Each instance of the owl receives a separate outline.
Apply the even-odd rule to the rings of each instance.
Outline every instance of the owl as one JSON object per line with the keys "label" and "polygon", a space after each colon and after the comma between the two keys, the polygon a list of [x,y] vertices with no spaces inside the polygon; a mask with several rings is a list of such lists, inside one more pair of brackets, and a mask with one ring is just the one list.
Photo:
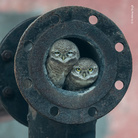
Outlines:
{"label": "owl", "polygon": [[80,54],[78,49],[76,45],[72,42],[68,40],[64,39],[59,39],[61,40],[56,41],[52,46],[50,50],[48,60],[47,58],[46,66],[49,78],[50,78],[54,85],[60,88],[62,88],[65,81],[65,79],[68,74],[71,70],[73,66],[78,60],[80,58]]}
{"label": "owl", "polygon": [[65,83],[64,87],[66,90],[75,91],[83,90],[83,89],[87,88],[93,84],[96,80],[98,76],[99,69],[98,66],[92,59],[88,58],[80,58],[78,61],[73,67],[71,71],[67,77],[65,81]]}

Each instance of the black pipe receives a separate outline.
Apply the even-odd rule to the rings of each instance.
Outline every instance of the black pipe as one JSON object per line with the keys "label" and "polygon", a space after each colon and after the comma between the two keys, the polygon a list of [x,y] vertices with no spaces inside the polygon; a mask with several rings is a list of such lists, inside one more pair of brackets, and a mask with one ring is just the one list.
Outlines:
{"label": "black pipe", "polygon": [[96,121],[91,122],[83,124],[79,124],[71,125],[59,123],[55,121],[49,119],[36,112],[31,106],[29,109],[28,119],[29,129],[29,138],[95,138],[95,131]]}

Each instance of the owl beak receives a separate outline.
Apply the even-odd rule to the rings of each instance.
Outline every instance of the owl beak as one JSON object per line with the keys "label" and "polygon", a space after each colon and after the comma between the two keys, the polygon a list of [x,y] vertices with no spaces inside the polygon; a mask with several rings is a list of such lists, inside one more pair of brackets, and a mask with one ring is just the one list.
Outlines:
{"label": "owl beak", "polygon": [[86,73],[85,72],[81,75],[85,78],[86,77]]}
{"label": "owl beak", "polygon": [[65,60],[65,56],[62,56],[62,60],[64,61]]}

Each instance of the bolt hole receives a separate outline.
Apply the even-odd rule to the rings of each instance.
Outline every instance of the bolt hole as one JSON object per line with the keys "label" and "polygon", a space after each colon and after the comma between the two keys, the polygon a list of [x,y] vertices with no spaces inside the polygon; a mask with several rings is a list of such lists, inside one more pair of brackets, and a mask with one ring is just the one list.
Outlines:
{"label": "bolt hole", "polygon": [[24,80],[24,87],[27,88],[33,87],[32,86],[32,80],[28,78]]}
{"label": "bolt hole", "polygon": [[32,50],[33,44],[31,41],[27,41],[26,43],[25,41],[24,48],[27,53],[28,52]]}
{"label": "bolt hole", "polygon": [[50,114],[53,116],[54,116],[58,115],[59,111],[60,110],[56,107],[52,107],[50,110]]}
{"label": "bolt hole", "polygon": [[121,43],[117,43],[115,46],[116,51],[118,52],[122,52],[124,49],[124,45]]}
{"label": "bolt hole", "polygon": [[120,81],[116,81],[115,84],[115,88],[118,90],[122,90],[124,86],[124,83],[123,82],[119,80]]}
{"label": "bolt hole", "polygon": [[95,16],[93,15],[89,17],[89,22],[94,25],[98,23],[98,18]]}
{"label": "bolt hole", "polygon": [[90,109],[89,107],[88,114],[93,117],[94,116],[98,113],[96,108],[95,107],[91,107]]}

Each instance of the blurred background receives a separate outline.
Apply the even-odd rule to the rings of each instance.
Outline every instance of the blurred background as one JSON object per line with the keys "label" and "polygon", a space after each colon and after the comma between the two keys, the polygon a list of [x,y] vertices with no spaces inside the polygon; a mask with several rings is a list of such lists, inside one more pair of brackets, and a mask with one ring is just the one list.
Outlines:
{"label": "blurred background", "polygon": [[[94,9],[104,14],[117,24],[117,26],[121,29],[125,36],[127,40],[131,50],[133,59],[133,73],[131,83],[127,92],[124,98],[114,110],[104,117],[98,120],[96,131],[96,138],[138,138],[138,91],[137,83],[138,71],[138,45],[137,47],[138,42],[137,35],[138,37],[137,31],[138,25],[138,1],[134,0],[103,0],[105,1],[99,0],[0,0],[0,42],[6,34],[15,26],[19,23],[30,17],[42,14],[56,8],[64,6],[82,6]],[[20,124],[11,117],[5,112],[0,105],[0,138],[28,138],[28,128]]]}

